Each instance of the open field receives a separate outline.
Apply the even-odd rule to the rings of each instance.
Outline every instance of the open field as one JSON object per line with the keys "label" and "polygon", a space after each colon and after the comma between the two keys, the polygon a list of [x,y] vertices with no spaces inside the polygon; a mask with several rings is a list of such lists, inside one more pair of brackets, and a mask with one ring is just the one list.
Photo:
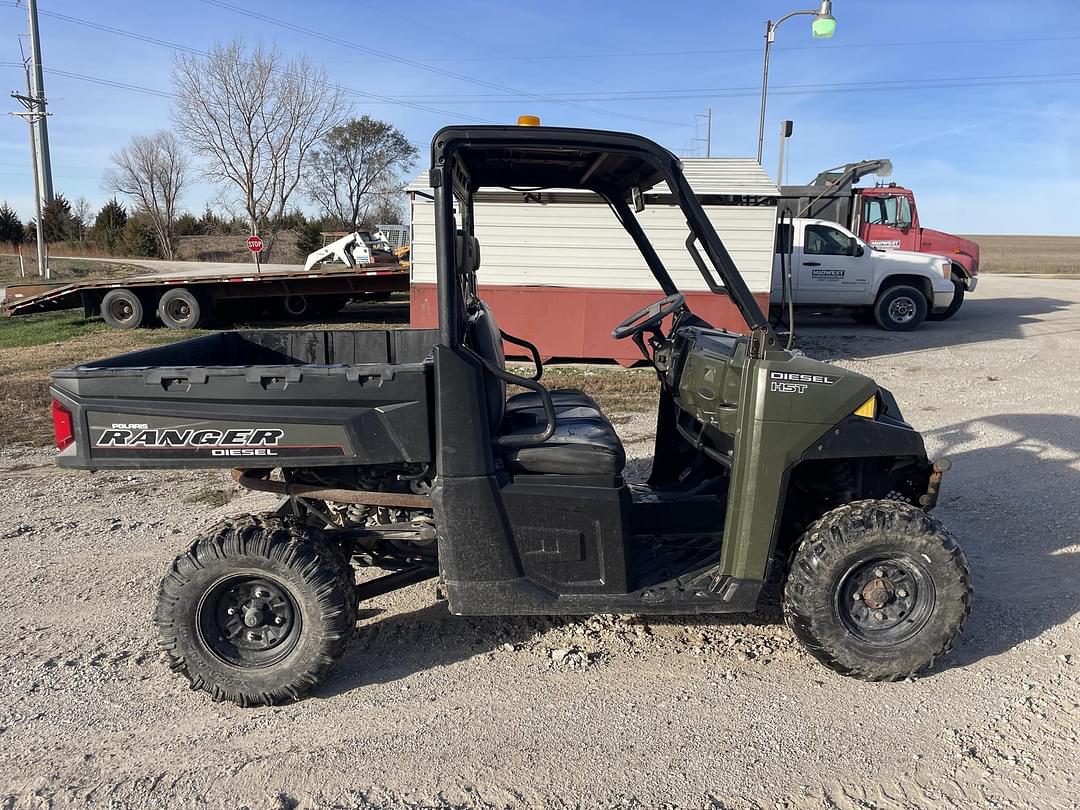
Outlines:
{"label": "open field", "polygon": [[[273,497],[239,491],[222,471],[65,471],[55,468],[50,450],[27,444],[0,448],[6,497],[0,500],[0,573],[5,597],[0,623],[0,807],[79,806],[341,807],[412,808],[595,807],[1040,808],[1077,806],[1080,739],[1080,281],[989,276],[954,319],[907,333],[888,333],[844,319],[803,319],[798,345],[807,353],[872,377],[895,393],[907,419],[924,433],[931,456],[952,458],[936,515],[954,531],[973,568],[977,601],[958,647],[922,678],[895,684],[865,683],[837,676],[814,662],[773,617],[455,618],[424,583],[365,603],[356,636],[326,683],[300,704],[244,710],[189,691],[161,660],[151,619],[159,577],[195,534],[228,514],[270,508]],[[141,334],[98,332],[57,343],[2,350],[0,366],[47,367],[25,355],[46,350],[68,363],[118,351]],[[652,448],[652,383],[639,376],[638,412],[613,411],[636,480],[647,474]],[[567,382],[622,386],[574,367]]]}
{"label": "open field", "polygon": [[1064,274],[1080,276],[1080,236],[1027,236],[1005,235],[969,235],[965,237],[974,241],[980,245],[981,272],[1001,273]]}

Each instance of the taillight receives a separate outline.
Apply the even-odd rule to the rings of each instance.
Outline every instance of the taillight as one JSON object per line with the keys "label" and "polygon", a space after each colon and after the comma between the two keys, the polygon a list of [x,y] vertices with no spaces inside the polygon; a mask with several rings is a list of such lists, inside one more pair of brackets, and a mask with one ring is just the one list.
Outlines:
{"label": "taillight", "polygon": [[54,399],[51,407],[56,449],[63,451],[74,442],[73,420],[71,414],[59,401]]}

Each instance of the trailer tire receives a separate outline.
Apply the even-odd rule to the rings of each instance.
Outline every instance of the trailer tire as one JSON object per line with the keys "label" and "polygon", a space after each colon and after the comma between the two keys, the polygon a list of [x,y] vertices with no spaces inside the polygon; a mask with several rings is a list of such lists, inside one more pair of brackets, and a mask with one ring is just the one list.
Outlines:
{"label": "trailer tire", "polygon": [[117,329],[133,329],[146,325],[146,308],[142,299],[135,291],[127,288],[112,289],[104,295],[101,301],[100,308],[101,317],[108,326]]}
{"label": "trailer tire", "polygon": [[890,500],[866,500],[846,504],[826,514],[807,529],[794,552],[784,587],[784,613],[786,622],[799,641],[817,660],[840,674],[872,681],[895,681],[916,675],[951,649],[969,614],[972,596],[971,575],[963,552],[941,523],[915,506]]}
{"label": "trailer tire", "polygon": [[210,307],[204,297],[187,288],[178,287],[166,290],[159,299],[157,309],[158,317],[167,328],[181,330],[203,328],[208,324]]}
{"label": "trailer tire", "polygon": [[303,295],[294,294],[284,296],[278,300],[278,306],[283,316],[290,319],[297,320],[307,317],[313,314],[313,301],[311,297]]}
{"label": "trailer tire", "polygon": [[232,701],[242,706],[269,705],[297,699],[320,682],[344,650],[357,622],[357,600],[354,575],[345,555],[323,538],[320,532],[295,519],[268,515],[241,515],[216,524],[176,559],[161,583],[155,619],[171,668],[187,677],[192,689],[206,691],[216,701]]}
{"label": "trailer tire", "polygon": [[889,331],[910,331],[918,327],[926,318],[928,310],[927,296],[920,290],[907,284],[898,284],[881,290],[874,306],[875,319],[880,327]]}
{"label": "trailer tire", "polygon": [[954,290],[954,296],[948,307],[939,312],[929,312],[927,316],[927,320],[937,322],[944,321],[950,318],[959,311],[964,301],[965,292],[965,288],[962,282],[954,278],[953,280]]}

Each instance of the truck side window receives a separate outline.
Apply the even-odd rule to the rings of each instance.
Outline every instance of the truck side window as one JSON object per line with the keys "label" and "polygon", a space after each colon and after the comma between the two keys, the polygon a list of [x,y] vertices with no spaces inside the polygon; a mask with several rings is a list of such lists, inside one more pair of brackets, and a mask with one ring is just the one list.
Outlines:
{"label": "truck side window", "polygon": [[897,215],[896,226],[902,229],[909,228],[912,224],[912,215],[910,201],[907,196],[894,198],[899,202],[899,207]]}
{"label": "truck side window", "polygon": [[866,224],[884,224],[886,216],[884,204],[882,198],[869,198],[865,200],[863,220]]}
{"label": "truck side window", "polygon": [[805,229],[804,248],[804,253],[814,255],[852,255],[854,246],[852,237],[845,233],[827,225],[815,224],[808,224]]}

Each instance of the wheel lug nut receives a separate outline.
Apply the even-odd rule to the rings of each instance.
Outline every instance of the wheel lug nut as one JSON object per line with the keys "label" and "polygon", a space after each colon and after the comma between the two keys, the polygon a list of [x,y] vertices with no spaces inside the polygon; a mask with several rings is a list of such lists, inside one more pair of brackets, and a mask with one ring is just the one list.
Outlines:
{"label": "wheel lug nut", "polygon": [[226,612],[227,612],[227,615],[235,615],[236,613],[236,608],[234,607],[229,607]]}
{"label": "wheel lug nut", "polygon": [[874,572],[875,576],[880,578],[885,576],[885,572],[883,568],[877,568]]}
{"label": "wheel lug nut", "polygon": [[901,589],[897,591],[897,595],[901,598],[905,598],[908,596],[908,592],[903,589]]}
{"label": "wheel lug nut", "polygon": [[256,642],[259,638],[257,634],[253,632],[249,632],[247,636],[248,640],[252,642]]}
{"label": "wheel lug nut", "polygon": [[861,601],[863,597],[862,596],[861,592],[855,592],[853,595],[853,599],[856,601]]}
{"label": "wheel lug nut", "polygon": [[879,621],[883,620],[885,618],[884,613],[879,611],[874,614],[874,618]]}
{"label": "wheel lug nut", "polygon": [[280,616],[275,616],[274,619],[274,624],[279,625],[285,624],[284,623],[284,618]]}

